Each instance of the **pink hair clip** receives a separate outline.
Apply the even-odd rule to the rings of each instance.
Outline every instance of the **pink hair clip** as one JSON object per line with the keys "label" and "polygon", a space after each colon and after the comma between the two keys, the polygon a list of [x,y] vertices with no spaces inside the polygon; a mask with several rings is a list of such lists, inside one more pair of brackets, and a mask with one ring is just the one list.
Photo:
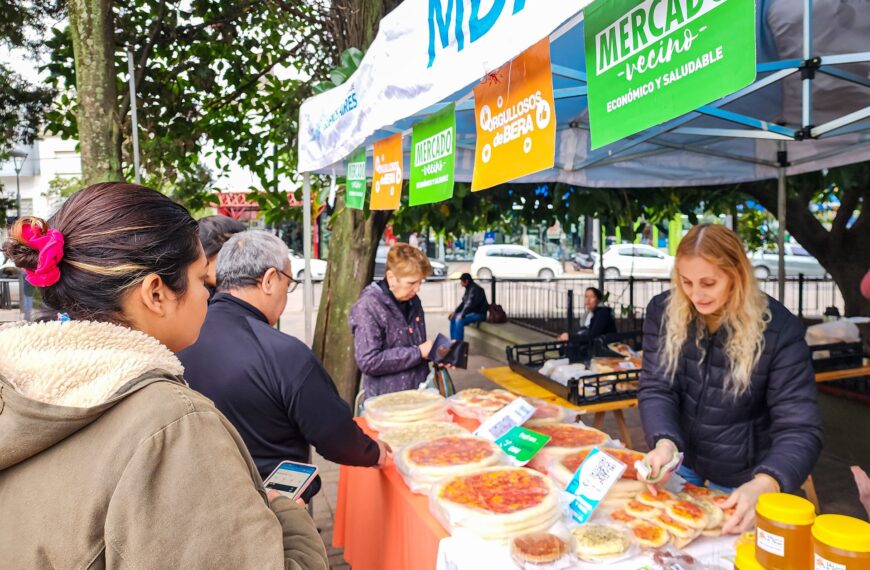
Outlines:
{"label": "pink hair clip", "polygon": [[64,237],[62,233],[55,229],[49,229],[44,233],[39,226],[28,224],[23,224],[21,230],[21,239],[28,246],[38,251],[38,264],[35,270],[25,269],[26,279],[29,283],[37,287],[50,287],[60,280],[60,271],[58,266],[63,257]]}

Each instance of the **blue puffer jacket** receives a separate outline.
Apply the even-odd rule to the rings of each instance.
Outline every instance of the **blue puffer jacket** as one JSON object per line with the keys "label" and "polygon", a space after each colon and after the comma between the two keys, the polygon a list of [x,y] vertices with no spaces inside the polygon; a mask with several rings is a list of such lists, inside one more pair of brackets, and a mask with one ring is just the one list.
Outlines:
{"label": "blue puffer jacket", "polygon": [[822,422],[817,402],[815,380],[809,351],[804,339],[804,328],[800,321],[775,299],[768,299],[772,319],[766,329],[764,350],[753,372],[750,389],[736,399],[724,390],[724,380],[728,371],[728,361],[724,349],[725,329],[703,336],[699,347],[694,341],[694,330],[690,330],[673,383],[660,369],[660,337],[665,309],[670,295],[666,292],[655,297],[648,306],[644,323],[643,368],[640,376],[639,403],[643,426],[650,448],[661,438],[672,439],[685,454],[685,464],[706,479],[723,486],[736,487],[750,480],[755,474],[764,473],[774,477],[784,491],[795,491],[812,472],[823,444]]}

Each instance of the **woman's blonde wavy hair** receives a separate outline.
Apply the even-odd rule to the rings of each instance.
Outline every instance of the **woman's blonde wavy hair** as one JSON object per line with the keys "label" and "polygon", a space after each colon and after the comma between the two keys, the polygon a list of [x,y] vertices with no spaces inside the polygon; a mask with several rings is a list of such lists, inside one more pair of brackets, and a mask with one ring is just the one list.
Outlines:
{"label": "woman's blonde wavy hair", "polygon": [[695,342],[699,342],[707,326],[682,288],[677,268],[681,259],[698,256],[722,270],[731,280],[731,290],[722,312],[721,328],[726,335],[725,349],[730,365],[730,371],[725,380],[725,388],[735,397],[745,392],[751,383],[751,374],[759,359],[764,347],[764,331],[770,319],[767,297],[759,288],[741,240],[733,231],[721,225],[703,224],[693,227],[683,239],[677,249],[672,277],[672,288],[662,327],[664,342],[662,353],[662,365],[668,376],[673,379],[679,363],[683,346],[688,336],[691,324],[695,323],[696,337]]}

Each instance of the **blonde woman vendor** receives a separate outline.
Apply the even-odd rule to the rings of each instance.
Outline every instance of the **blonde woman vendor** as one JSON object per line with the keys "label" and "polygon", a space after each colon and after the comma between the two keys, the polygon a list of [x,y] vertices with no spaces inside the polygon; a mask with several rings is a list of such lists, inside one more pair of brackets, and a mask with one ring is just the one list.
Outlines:
{"label": "blonde woman vendor", "polygon": [[738,533],[753,529],[757,498],[765,492],[796,491],[810,475],[822,447],[822,421],[817,404],[814,374],[802,323],[782,305],[759,290],[740,238],[725,226],[704,224],[693,227],[682,240],[677,250],[671,290],[654,298],[649,304],[644,324],[643,369],[640,377],[639,406],[650,451],[645,457],[654,477],[681,452],[685,457],[678,473],[691,483],[706,484],[731,492],[724,508],[736,508],[722,529],[727,533]]}

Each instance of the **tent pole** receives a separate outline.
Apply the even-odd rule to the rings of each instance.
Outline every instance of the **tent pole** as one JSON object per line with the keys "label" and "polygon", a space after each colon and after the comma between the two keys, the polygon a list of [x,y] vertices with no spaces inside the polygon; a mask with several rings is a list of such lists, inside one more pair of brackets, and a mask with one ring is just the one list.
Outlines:
{"label": "tent pole", "polygon": [[311,346],[312,340],[312,322],[313,290],[311,278],[311,271],[310,267],[312,243],[311,224],[311,212],[310,179],[309,173],[303,173],[303,250],[305,262],[304,275],[303,300],[304,308],[304,325],[305,341],[306,345]]}
{"label": "tent pole", "polygon": [[784,249],[786,225],[786,173],[787,157],[784,143],[780,141],[779,146],[780,150],[779,155],[780,164],[778,171],[777,207],[778,229],[777,235],[778,257],[778,298],[780,302],[785,303],[785,280],[786,276],[785,269]]}
{"label": "tent pole", "polygon": [[598,255],[599,273],[598,278],[599,290],[604,294],[604,289],[605,273],[603,256],[605,247],[605,226],[601,222],[600,218],[596,218],[595,222],[597,226],[596,236],[598,240]]}
{"label": "tent pole", "polygon": [[[804,69],[802,75],[802,127],[806,129],[812,125],[812,81],[813,73],[806,73],[812,70]],[[813,0],[804,0],[803,37],[803,57],[805,62],[809,60],[813,57],[813,28],[812,24],[813,4]]]}

